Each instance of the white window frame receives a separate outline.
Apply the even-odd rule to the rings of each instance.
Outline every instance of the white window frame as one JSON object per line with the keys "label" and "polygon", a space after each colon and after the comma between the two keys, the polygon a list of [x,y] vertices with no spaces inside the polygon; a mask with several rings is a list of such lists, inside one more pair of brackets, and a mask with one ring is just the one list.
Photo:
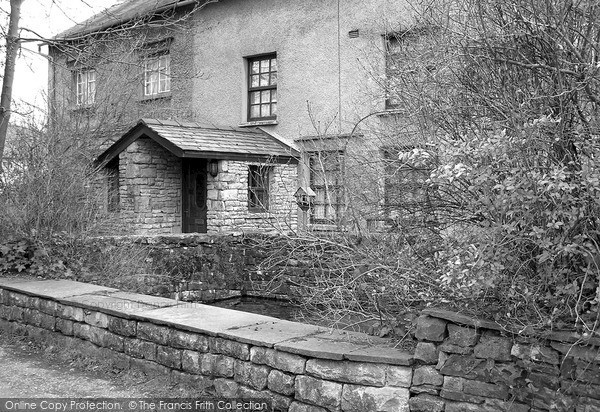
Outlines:
{"label": "white window frame", "polygon": [[80,69],[75,72],[76,96],[76,102],[77,106],[87,106],[95,103],[96,91],[96,71],[93,69]]}
{"label": "white window frame", "polygon": [[144,59],[144,72],[143,93],[144,97],[155,97],[170,93],[171,91],[171,61],[170,54],[166,53],[158,55],[149,56]]}

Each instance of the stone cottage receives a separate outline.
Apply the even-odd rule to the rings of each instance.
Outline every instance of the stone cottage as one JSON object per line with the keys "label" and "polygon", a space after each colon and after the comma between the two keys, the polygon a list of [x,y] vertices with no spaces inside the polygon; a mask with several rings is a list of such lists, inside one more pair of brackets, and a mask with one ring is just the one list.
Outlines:
{"label": "stone cottage", "polygon": [[[398,138],[397,125],[403,121],[387,91],[386,70],[395,33],[410,29],[414,10],[406,2],[394,0],[356,0],[324,1],[244,0],[127,0],[58,35],[49,45],[51,118],[72,128],[73,135],[89,137],[98,148],[97,162],[106,170],[106,208],[137,234],[157,234],[243,230],[295,230],[299,226],[329,230],[356,218],[355,224],[376,225],[388,218],[382,211],[390,192],[388,181],[381,176],[389,142],[380,136]],[[310,188],[315,197],[308,211],[298,208],[294,194],[299,187]]]}

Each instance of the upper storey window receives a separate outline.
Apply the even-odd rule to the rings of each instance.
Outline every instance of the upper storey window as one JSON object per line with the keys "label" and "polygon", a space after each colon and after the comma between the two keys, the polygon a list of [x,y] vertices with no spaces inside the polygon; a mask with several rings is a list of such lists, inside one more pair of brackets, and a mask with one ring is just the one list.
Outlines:
{"label": "upper storey window", "polygon": [[76,89],[76,104],[79,106],[85,106],[94,104],[96,92],[96,71],[92,69],[79,69],[74,73]]}
{"label": "upper storey window", "polygon": [[277,63],[276,54],[263,56],[250,58],[248,60],[248,71],[249,75],[248,84],[248,95],[249,99],[248,108],[248,121],[265,120],[272,120],[277,118]]}
{"label": "upper storey window", "polygon": [[163,54],[159,55],[146,57],[144,64],[144,97],[156,97],[171,92],[171,60],[169,54]]}

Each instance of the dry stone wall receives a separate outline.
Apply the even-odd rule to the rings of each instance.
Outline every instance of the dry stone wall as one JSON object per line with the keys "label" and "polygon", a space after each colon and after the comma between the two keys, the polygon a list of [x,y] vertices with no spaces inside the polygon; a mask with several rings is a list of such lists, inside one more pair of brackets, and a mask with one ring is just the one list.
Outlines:
{"label": "dry stone wall", "polygon": [[112,363],[117,367],[139,369],[151,374],[158,374],[196,385],[199,395],[208,393],[227,398],[271,398],[275,411],[305,412],[352,411],[408,411],[409,388],[412,377],[411,356],[396,349],[388,341],[364,335],[333,332],[316,326],[299,324],[264,316],[195,304],[183,304],[174,300],[121,292],[115,289],[69,281],[23,281],[0,279],[0,331],[23,334],[42,341],[53,341],[66,350],[76,350]]}
{"label": "dry stone wall", "polygon": [[600,339],[573,333],[551,333],[537,337],[504,332],[497,324],[442,310],[426,309],[416,321],[416,348],[413,354],[400,351],[388,340],[351,332],[343,332],[225,309],[120,291],[116,289],[70,281],[0,279],[0,331],[25,335],[110,362],[116,367],[139,369],[149,374],[161,374],[195,385],[199,396],[209,394],[229,398],[270,398],[276,411],[305,412],[443,412],[530,412],[553,411],[600,412]]}
{"label": "dry stone wall", "polygon": [[486,411],[490,412],[511,411],[517,412],[538,411],[568,411],[585,412],[600,411],[600,339],[573,333],[550,333],[545,336],[531,336],[506,333],[496,323],[483,321],[448,311],[429,309],[417,320],[416,337],[418,341],[414,356],[415,361],[410,403],[411,411],[433,412]]}

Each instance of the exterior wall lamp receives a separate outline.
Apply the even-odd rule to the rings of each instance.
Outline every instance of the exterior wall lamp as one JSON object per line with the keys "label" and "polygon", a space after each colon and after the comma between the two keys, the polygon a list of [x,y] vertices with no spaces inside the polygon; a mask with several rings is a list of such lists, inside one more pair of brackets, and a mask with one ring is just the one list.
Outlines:
{"label": "exterior wall lamp", "polygon": [[209,162],[208,167],[209,174],[214,177],[215,177],[218,175],[219,169],[219,164],[218,160],[214,160],[214,159]]}

